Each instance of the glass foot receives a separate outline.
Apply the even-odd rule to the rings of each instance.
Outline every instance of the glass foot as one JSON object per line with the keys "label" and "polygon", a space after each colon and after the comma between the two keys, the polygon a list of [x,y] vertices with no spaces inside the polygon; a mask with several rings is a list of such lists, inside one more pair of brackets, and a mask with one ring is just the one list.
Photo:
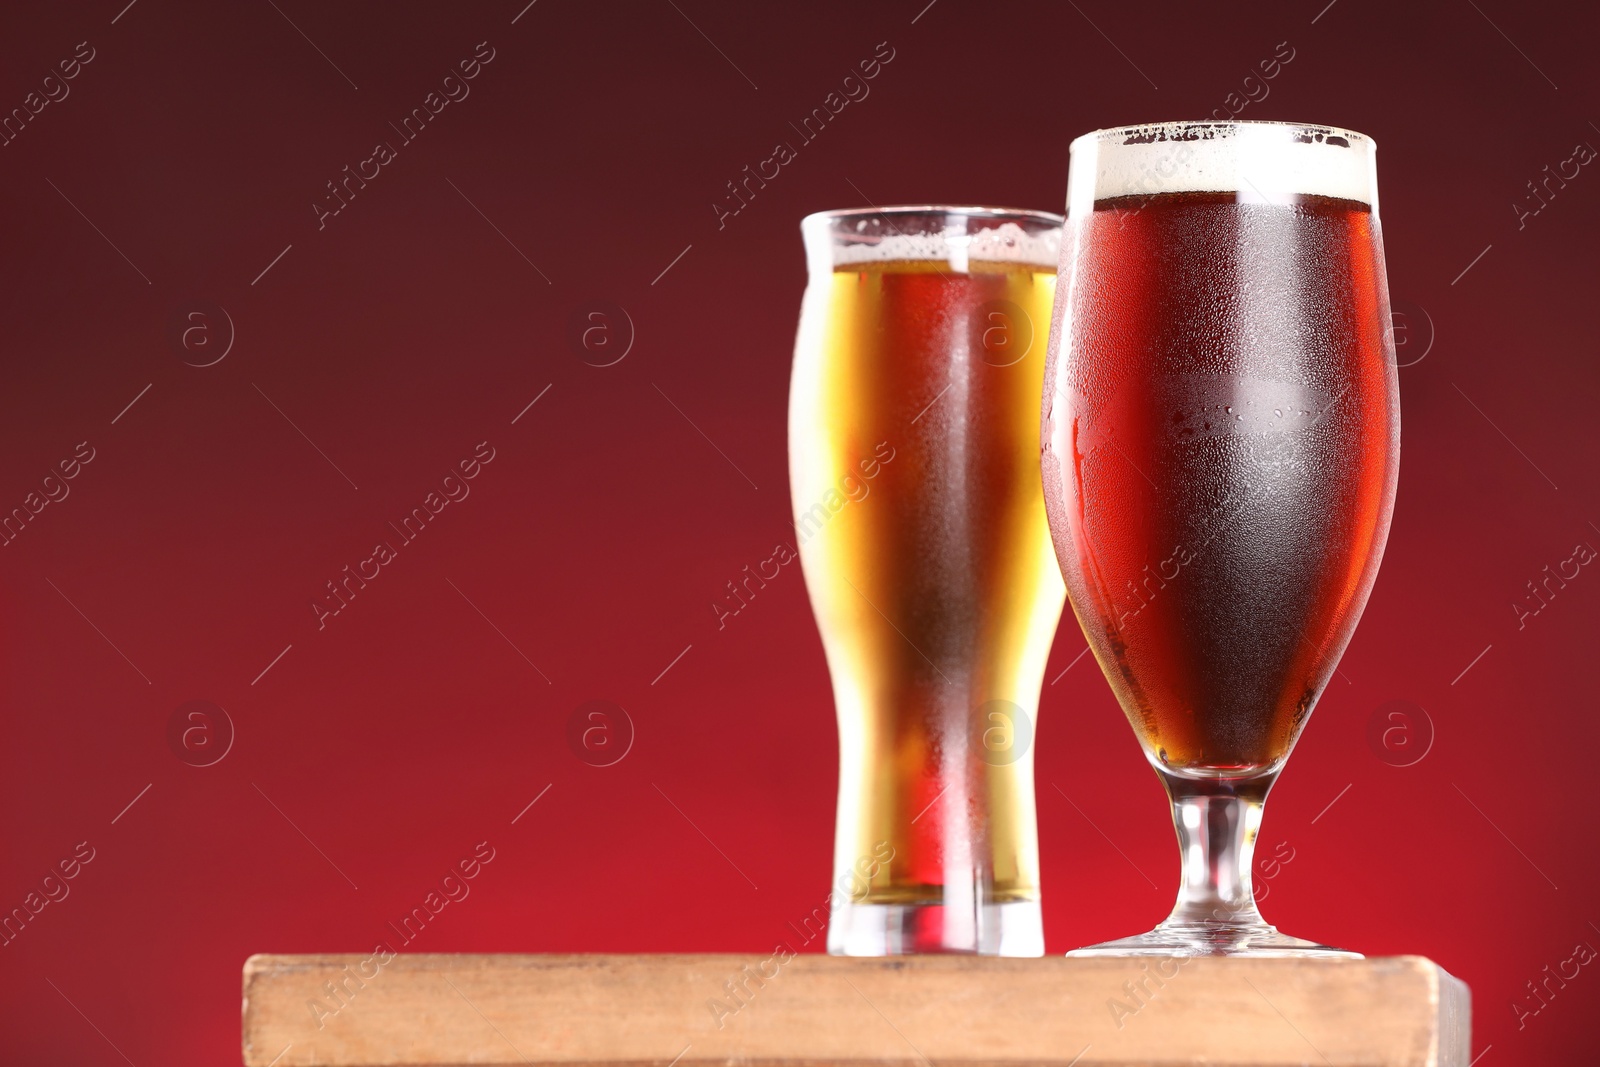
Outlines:
{"label": "glass foot", "polygon": [[1041,957],[1044,953],[1040,904],[1036,900],[981,904],[977,909],[948,907],[942,904],[865,904],[846,901],[836,904],[829,919],[828,952],[833,955],[873,957],[920,954],[970,954],[1009,957]]}
{"label": "glass foot", "polygon": [[1065,954],[1070,957],[1209,956],[1274,958],[1279,957],[1345,959],[1362,959],[1361,953],[1336,948],[1282,934],[1274,927],[1265,923],[1194,923],[1164,922],[1151,932],[1077,949]]}

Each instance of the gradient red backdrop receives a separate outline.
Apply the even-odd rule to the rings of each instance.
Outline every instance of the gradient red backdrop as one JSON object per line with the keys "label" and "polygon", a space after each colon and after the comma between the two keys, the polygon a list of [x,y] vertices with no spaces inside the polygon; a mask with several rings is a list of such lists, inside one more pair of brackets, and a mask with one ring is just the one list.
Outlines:
{"label": "gradient red backdrop", "polygon": [[[1598,546],[1595,323],[1600,177],[1572,160],[1579,144],[1599,146],[1594,14],[1556,5],[1327,3],[1191,5],[896,3],[756,7],[698,0],[320,6],[288,0],[220,4],[101,1],[0,10],[0,114],[21,107],[0,150],[1,512],[46,502],[1,550],[0,911],[20,907],[83,841],[94,855],[0,951],[0,1062],[23,1064],[222,1064],[238,1062],[240,965],[251,952],[367,951],[484,840],[495,857],[407,948],[418,951],[738,950],[764,953],[827,894],[837,751],[827,672],[798,571],[787,570],[719,632],[711,605],[726,583],[789,536],[785,449],[786,382],[804,269],[796,222],[814,209],[960,200],[1060,209],[1071,137],[1097,126],[1224,113],[1348,125],[1376,137],[1391,289],[1404,318],[1403,456],[1393,535],[1367,614],[1270,805],[1262,837],[1267,916],[1289,931],[1378,954],[1425,953],[1472,984],[1481,1065],[1589,1063],[1600,976],[1583,971],[1540,1008],[1525,984],[1600,936],[1595,812],[1584,777],[1594,742],[1600,578],[1587,567],[1537,602],[1526,589],[1586,545]],[[1036,742],[1049,951],[1149,928],[1169,908],[1177,879],[1164,799],[1069,614],[1056,641]],[[495,458],[321,629],[311,604],[485,440]],[[884,41],[895,57],[739,214],[719,220],[713,204]],[[599,698],[625,707],[636,736],[615,766],[587,766],[566,742],[575,708]],[[491,57],[410,142],[393,129],[475,51]],[[190,739],[168,740],[175,709],[197,699],[224,708],[235,736],[219,763],[192,766],[227,733],[215,712]],[[335,216],[326,184],[363,165],[381,140],[398,147]],[[607,366],[574,338],[604,305],[622,360]],[[1245,79],[1284,45],[1294,54],[1269,81]],[[1383,737],[1390,701],[1411,702],[1402,732]]]}

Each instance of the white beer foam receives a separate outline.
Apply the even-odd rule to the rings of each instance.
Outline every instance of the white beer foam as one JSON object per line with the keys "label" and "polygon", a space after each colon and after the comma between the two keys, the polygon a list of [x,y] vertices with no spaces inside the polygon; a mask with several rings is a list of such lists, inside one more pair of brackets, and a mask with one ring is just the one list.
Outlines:
{"label": "white beer foam", "polygon": [[1290,123],[1246,122],[1172,122],[1096,131],[1073,140],[1067,204],[1069,213],[1091,210],[1095,200],[1176,192],[1239,192],[1246,200],[1286,201],[1295,195],[1320,195],[1365,203],[1376,211],[1375,143],[1364,135],[1335,127]]}
{"label": "white beer foam", "polygon": [[[971,261],[1031,264],[1053,270],[1059,264],[1060,230],[1055,227],[1031,233],[1015,222],[1005,222],[971,233],[955,229],[942,233],[887,233],[876,239],[849,242],[825,231],[816,235],[825,252],[824,271],[840,266],[897,261],[931,261],[949,264],[952,270],[964,272]],[[806,220],[807,228],[828,226],[827,216],[813,216]],[[812,234],[807,232],[808,245],[812,244]]]}

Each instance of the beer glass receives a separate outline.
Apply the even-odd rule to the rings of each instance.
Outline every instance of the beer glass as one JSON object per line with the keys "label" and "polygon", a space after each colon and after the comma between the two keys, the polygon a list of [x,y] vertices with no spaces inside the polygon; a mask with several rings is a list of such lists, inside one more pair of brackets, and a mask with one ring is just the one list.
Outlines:
{"label": "beer glass", "polygon": [[809,269],[793,365],[789,412],[790,480],[798,550],[833,681],[840,742],[840,775],[828,949],[846,955],[957,952],[1015,956],[1042,955],[1031,744],[1042,675],[1065,597],[1044,512],[1038,457],[1044,348],[1058,262],[1060,215],[987,208],[932,206],[831,212],[809,216],[801,223]]}
{"label": "beer glass", "polygon": [[1354,955],[1281,934],[1261,918],[1252,893],[1252,851],[1266,798],[1352,634],[1375,579],[1390,524],[1399,449],[1398,391],[1378,210],[1373,141],[1350,130],[1284,123],[1163,123],[1094,132],[1072,142],[1067,219],[1046,374],[1042,465],[1047,507],[1068,595],[1088,641],[1170,798],[1181,851],[1181,887],[1176,908],[1154,931],[1073,954]]}

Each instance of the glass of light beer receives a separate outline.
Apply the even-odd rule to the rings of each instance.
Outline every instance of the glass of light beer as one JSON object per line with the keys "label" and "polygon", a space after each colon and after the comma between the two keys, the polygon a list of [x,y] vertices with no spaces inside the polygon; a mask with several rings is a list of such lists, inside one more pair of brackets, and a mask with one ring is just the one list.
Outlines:
{"label": "glass of light beer", "polygon": [[1378,208],[1373,141],[1346,129],[1285,123],[1163,123],[1094,132],[1073,142],[1063,252],[1046,372],[1042,464],[1047,507],[1068,594],[1085,635],[1171,801],[1181,852],[1181,889],[1175,910],[1154,931],[1073,954],[1355,956],[1279,933],[1256,910],[1251,854],[1266,798],[1349,641],[1372,588],[1390,525],[1399,453],[1398,389]]}
{"label": "glass of light beer", "polygon": [[1061,216],[979,207],[929,206],[830,212],[808,216],[802,224],[809,269],[793,367],[789,412],[789,452],[793,512],[804,574],[832,676],[840,740],[840,776],[828,950],[845,956],[945,952],[1016,956],[1042,955],[1032,745],[1042,674],[1065,598],[1044,510],[1038,458],[1045,333],[1055,288]]}

